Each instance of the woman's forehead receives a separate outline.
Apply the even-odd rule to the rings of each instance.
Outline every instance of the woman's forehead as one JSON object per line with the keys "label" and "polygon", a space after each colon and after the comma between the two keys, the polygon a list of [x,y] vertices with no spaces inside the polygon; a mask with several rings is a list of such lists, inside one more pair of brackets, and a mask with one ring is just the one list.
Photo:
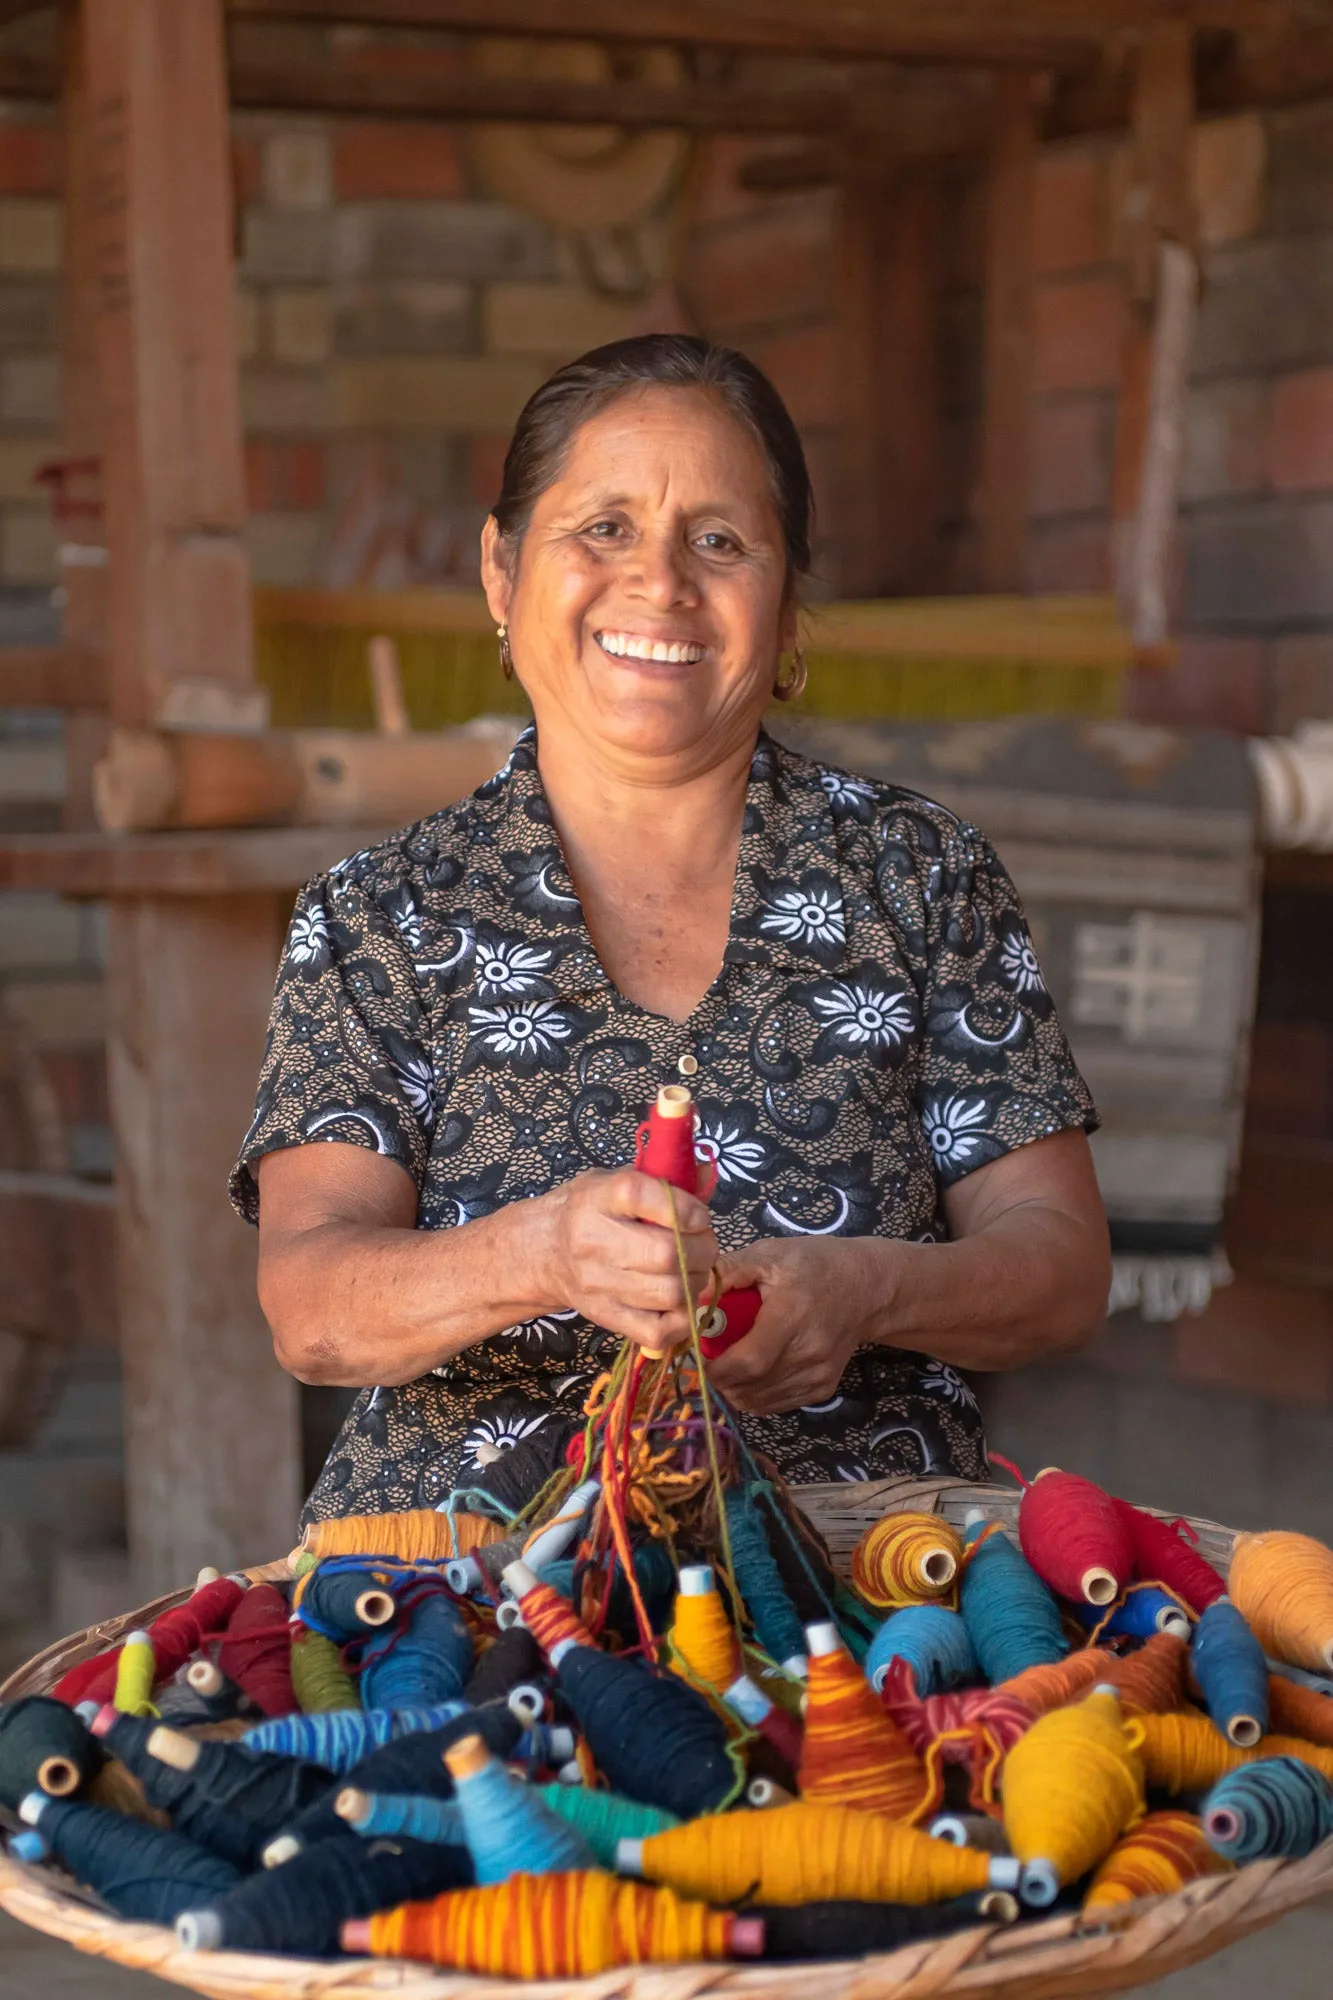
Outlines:
{"label": "woman's forehead", "polygon": [[559,506],[594,491],[599,497],[658,502],[668,495],[677,503],[690,504],[703,497],[770,509],[772,504],[766,462],[757,441],[714,394],[694,388],[676,389],[652,387],[623,396],[582,424],[570,441],[561,472],[547,496]]}

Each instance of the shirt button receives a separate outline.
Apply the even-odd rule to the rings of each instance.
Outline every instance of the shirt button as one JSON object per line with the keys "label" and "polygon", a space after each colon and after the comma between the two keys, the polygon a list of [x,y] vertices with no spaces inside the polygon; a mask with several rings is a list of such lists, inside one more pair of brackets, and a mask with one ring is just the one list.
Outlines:
{"label": "shirt button", "polygon": [[699,1067],[698,1059],[691,1053],[681,1054],[678,1060],[677,1066],[679,1074],[684,1077],[692,1077],[697,1074]]}

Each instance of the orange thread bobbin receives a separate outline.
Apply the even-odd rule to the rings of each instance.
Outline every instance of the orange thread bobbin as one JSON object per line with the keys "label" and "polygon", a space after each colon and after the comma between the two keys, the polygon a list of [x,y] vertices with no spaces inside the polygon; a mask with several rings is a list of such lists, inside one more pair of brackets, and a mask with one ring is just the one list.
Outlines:
{"label": "orange thread bobbin", "polygon": [[1070,1654],[1059,1662],[1035,1665],[999,1684],[994,1691],[1019,1699],[1036,1714],[1043,1714],[1077,1700],[1107,1678],[1107,1670],[1116,1664],[1116,1656],[1098,1647]]}
{"label": "orange thread bobbin", "polygon": [[851,1579],[856,1592],[867,1604],[886,1610],[923,1602],[956,1603],[956,1584],[964,1553],[962,1540],[948,1522],[935,1515],[908,1512],[888,1515],[868,1529],[852,1554]]}
{"label": "orange thread bobbin", "polygon": [[1104,1684],[1115,1686],[1125,1710],[1164,1713],[1180,1708],[1185,1700],[1185,1671],[1189,1653],[1188,1643],[1173,1632],[1161,1632],[1154,1635],[1138,1650],[1108,1664],[1101,1675]]}
{"label": "orange thread bobbin", "polygon": [[1297,1735],[1315,1744],[1333,1748],[1333,1701],[1315,1689],[1296,1684],[1277,1674],[1271,1674],[1268,1681],[1270,1721],[1275,1732]]}
{"label": "orange thread bobbin", "polygon": [[895,1723],[891,1720],[842,1644],[836,1627],[830,1623],[808,1626],[809,1677],[799,1782],[803,1799],[882,1812],[897,1820],[914,1821],[937,1804],[942,1791],[942,1774],[928,1773]]}
{"label": "orange thread bobbin", "polygon": [[516,1563],[509,1566],[504,1573],[505,1580],[513,1587],[526,1583],[526,1587],[514,1589],[526,1626],[548,1657],[554,1647],[565,1641],[596,1649],[596,1641],[566,1600],[550,1586],[537,1581],[525,1582],[531,1573],[524,1564]]}
{"label": "orange thread bobbin", "polygon": [[1252,1748],[1235,1747],[1207,1717],[1194,1713],[1171,1713],[1162,1715],[1143,1714],[1135,1718],[1135,1729],[1141,1740],[1140,1749],[1148,1785],[1175,1794],[1205,1790],[1226,1773],[1263,1758],[1290,1756],[1319,1770],[1333,1781],[1333,1750],[1286,1735],[1264,1735]]}
{"label": "orange thread bobbin", "polygon": [[1231,1864],[1218,1855],[1208,1841],[1201,1822],[1195,1815],[1169,1810],[1148,1814],[1135,1829],[1119,1842],[1096,1871],[1084,1903],[1085,1909],[1104,1908],[1150,1896],[1172,1893],[1191,1881],[1230,1870]]}
{"label": "orange thread bobbin", "polygon": [[1267,1654],[1322,1675],[1333,1671],[1333,1550],[1311,1537],[1291,1532],[1240,1533],[1232,1549],[1227,1591]]}
{"label": "orange thread bobbin", "polygon": [[300,1548],[320,1559],[338,1555],[369,1555],[394,1556],[411,1563],[451,1560],[504,1539],[507,1530],[497,1521],[466,1513],[444,1514],[426,1508],[379,1515],[356,1515],[312,1522],[306,1526]]}

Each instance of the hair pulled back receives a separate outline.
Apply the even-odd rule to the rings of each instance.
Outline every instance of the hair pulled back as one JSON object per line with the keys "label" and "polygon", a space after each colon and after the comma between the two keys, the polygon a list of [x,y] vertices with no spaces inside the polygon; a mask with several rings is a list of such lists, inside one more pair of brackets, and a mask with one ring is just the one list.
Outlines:
{"label": "hair pulled back", "polygon": [[603,345],[557,371],[529,398],[518,419],[504,462],[501,493],[491,511],[503,539],[512,546],[521,541],[538,498],[559,478],[569,447],[581,426],[627,394],[649,387],[700,389],[711,393],[753,438],[763,454],[782,531],[790,579],[809,569],[813,503],[810,479],[799,434],[777,390],[755,364],[738,351],[685,334],[650,334]]}

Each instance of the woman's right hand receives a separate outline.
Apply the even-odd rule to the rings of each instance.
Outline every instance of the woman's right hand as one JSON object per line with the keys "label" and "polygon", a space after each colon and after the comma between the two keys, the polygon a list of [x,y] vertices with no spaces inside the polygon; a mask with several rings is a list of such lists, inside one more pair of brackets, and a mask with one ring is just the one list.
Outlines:
{"label": "woman's right hand", "polygon": [[697,1305],[720,1253],[708,1209],[700,1200],[634,1168],[585,1172],[533,1202],[541,1210],[545,1244],[540,1260],[544,1291],[555,1306],[575,1309],[594,1323],[649,1349],[661,1349],[688,1339],[689,1327],[671,1211],[672,1200],[683,1243],[692,1295]]}

